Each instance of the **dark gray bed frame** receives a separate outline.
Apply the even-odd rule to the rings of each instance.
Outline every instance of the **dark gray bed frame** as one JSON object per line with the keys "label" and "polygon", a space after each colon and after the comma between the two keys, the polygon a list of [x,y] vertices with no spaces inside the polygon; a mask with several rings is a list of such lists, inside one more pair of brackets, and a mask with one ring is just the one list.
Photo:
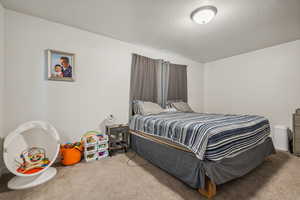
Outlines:
{"label": "dark gray bed frame", "polygon": [[218,162],[214,162],[206,160],[203,161],[199,159],[191,152],[186,151],[167,144],[158,140],[146,138],[136,131],[130,130],[131,136],[131,148],[139,155],[158,167],[179,179],[191,187],[196,189],[203,195],[209,199],[216,195],[216,185],[222,184],[239,177],[243,176],[261,164],[262,164],[266,157],[276,152],[275,151],[271,138],[267,138],[263,143],[232,158],[226,158]]}

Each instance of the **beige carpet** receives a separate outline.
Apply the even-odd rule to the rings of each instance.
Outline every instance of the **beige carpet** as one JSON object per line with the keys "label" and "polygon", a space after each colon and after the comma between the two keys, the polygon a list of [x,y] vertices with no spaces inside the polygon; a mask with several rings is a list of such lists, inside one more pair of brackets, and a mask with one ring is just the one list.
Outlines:
{"label": "beige carpet", "polygon": [[[90,163],[81,163],[71,167],[58,167],[58,175],[52,180],[45,184],[32,189],[21,191],[8,191],[4,186],[9,177],[8,175],[1,178],[0,197],[1,200],[24,200],[78,200],[82,199],[87,200],[121,200],[154,200],[158,199],[167,200],[181,200],[179,199],[198,200],[205,199],[197,191],[190,188],[158,168],[150,164],[138,156],[134,157],[132,161],[127,162],[129,158],[133,156],[133,153],[126,154],[119,154],[103,160]],[[249,174],[241,178],[217,187],[217,196],[213,199],[218,200],[284,200],[300,200],[300,159],[289,154],[281,152],[279,152],[267,160],[258,168]]]}

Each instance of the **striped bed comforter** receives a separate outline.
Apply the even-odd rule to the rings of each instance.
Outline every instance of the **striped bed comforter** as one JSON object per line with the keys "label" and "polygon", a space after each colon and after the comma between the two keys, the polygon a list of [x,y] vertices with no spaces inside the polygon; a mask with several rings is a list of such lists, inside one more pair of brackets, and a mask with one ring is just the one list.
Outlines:
{"label": "striped bed comforter", "polygon": [[144,132],[144,133],[163,138],[183,146],[187,148],[194,153],[199,159],[203,160],[205,159],[215,161],[234,156],[247,150],[263,142],[270,134],[269,120],[262,116],[246,115],[228,115],[216,114],[190,113],[174,112],[172,113],[163,113],[155,115],[146,115],[148,116],[137,115],[133,116],[130,121],[130,129]]}

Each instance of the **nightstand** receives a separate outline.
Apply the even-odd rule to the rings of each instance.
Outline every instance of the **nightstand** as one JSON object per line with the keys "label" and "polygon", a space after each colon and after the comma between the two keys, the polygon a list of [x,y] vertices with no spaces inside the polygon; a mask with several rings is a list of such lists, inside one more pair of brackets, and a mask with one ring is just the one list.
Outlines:
{"label": "nightstand", "polygon": [[109,151],[110,157],[113,153],[118,152],[121,150],[125,152],[127,152],[129,145],[129,128],[127,124],[116,124],[114,125],[110,125],[106,126],[106,134],[108,135],[109,139]]}

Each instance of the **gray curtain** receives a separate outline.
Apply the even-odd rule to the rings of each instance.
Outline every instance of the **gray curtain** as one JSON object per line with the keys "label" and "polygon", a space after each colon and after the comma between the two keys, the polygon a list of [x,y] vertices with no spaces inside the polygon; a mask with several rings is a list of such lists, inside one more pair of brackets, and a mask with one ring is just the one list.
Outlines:
{"label": "gray curtain", "polygon": [[187,66],[183,65],[174,64],[170,64],[169,69],[169,76],[168,87],[167,100],[182,100],[185,102],[187,102],[188,98],[187,100],[188,93],[187,95]]}
{"label": "gray curtain", "polygon": [[167,97],[168,92],[169,76],[169,67],[170,63],[168,62],[162,61],[164,60],[159,60],[158,67],[158,74],[157,78],[158,86],[158,103],[164,108],[166,107]]}
{"label": "gray curtain", "polygon": [[132,58],[131,74],[130,91],[130,107],[129,114],[131,117],[132,111],[132,101],[135,100],[141,100],[146,101],[157,102],[158,104],[158,84],[157,80],[159,65],[160,60],[157,60],[142,56],[133,53]]}
{"label": "gray curtain", "polygon": [[160,60],[153,59],[135,54],[132,54],[131,78],[130,87],[129,116],[133,115],[132,103],[134,100],[138,100],[155,102],[160,104],[164,109],[168,100],[182,100],[187,102],[187,67],[184,65],[171,64],[171,63]]}

